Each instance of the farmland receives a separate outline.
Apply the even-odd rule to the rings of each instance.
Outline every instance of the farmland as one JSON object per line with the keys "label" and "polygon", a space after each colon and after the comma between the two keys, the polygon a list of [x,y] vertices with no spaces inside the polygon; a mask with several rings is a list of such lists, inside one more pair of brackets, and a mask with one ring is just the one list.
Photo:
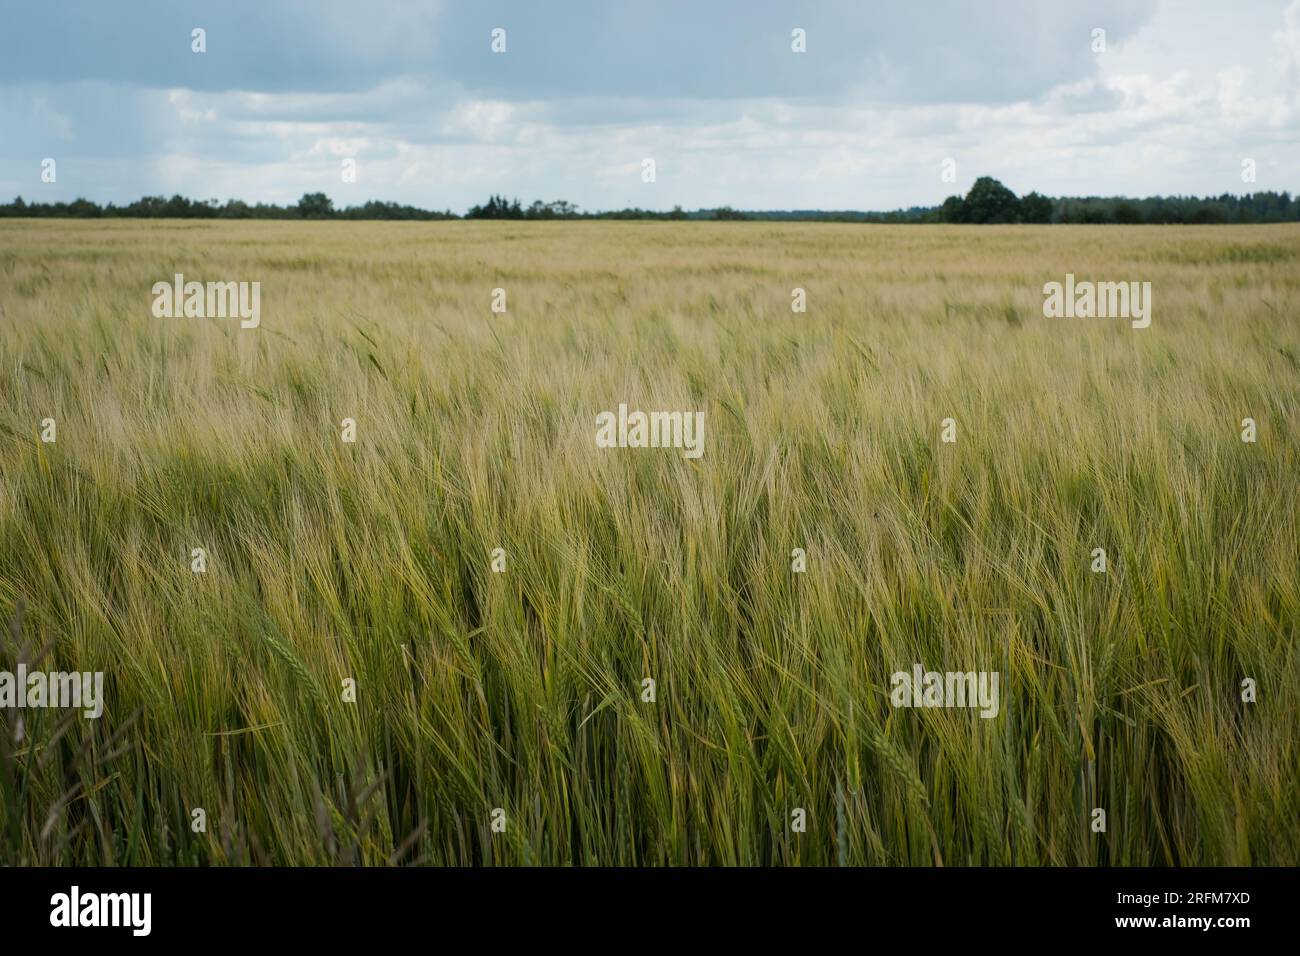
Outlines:
{"label": "farmland", "polygon": [[[1300,227],[883,226],[764,223],[367,223],[0,220],[0,614],[8,625],[0,666],[103,673],[103,716],[0,708],[0,863],[140,864],[1296,865],[1300,846]],[[1066,278],[1150,283],[1149,327],[1118,318],[1045,318],[1043,285]],[[154,313],[151,288],[180,274],[199,282],[260,283],[260,322]],[[1000,674],[994,716],[963,707],[896,707],[890,675],[915,669]],[[597,420],[622,407],[702,416],[702,453],[597,441]]]}

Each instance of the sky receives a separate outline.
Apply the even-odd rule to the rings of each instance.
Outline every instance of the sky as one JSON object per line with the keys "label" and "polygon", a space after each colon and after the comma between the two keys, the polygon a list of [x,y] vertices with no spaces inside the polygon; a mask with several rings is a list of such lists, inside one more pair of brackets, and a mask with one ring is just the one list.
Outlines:
{"label": "sky", "polygon": [[[1062,195],[1222,194],[1300,188],[1300,0],[951,0],[876,3],[869,0],[516,0],[317,0],[311,3],[282,0],[0,0],[0,199],[130,201],[146,194],[290,203],[307,191],[324,191],[340,206],[376,199],[460,212],[494,194],[575,202],[582,208],[890,209],[935,204],[989,174],[1017,191]],[[194,52],[193,30],[203,29],[206,52]],[[55,182],[41,181],[46,159],[54,159]],[[504,52],[493,51],[493,31],[504,30]],[[355,182],[344,180],[346,159],[354,160]],[[1242,180],[1247,159],[1256,179]]]}

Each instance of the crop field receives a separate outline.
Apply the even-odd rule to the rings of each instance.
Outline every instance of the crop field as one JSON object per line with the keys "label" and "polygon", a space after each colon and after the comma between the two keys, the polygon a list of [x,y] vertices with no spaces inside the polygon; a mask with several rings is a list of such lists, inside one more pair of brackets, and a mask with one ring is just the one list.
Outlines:
{"label": "crop field", "polygon": [[[881,226],[739,222],[371,223],[0,220],[0,671],[102,672],[101,712],[0,706],[0,864],[1297,865],[1300,854],[1300,227]],[[1045,318],[1044,285],[1067,277],[1150,282],[1150,326],[1119,318]],[[259,283],[259,317],[159,315],[154,284]],[[997,675],[995,707],[899,705],[893,677],[934,671]],[[682,413],[699,451],[625,442],[624,410]],[[618,420],[615,448],[600,440],[600,416]]]}

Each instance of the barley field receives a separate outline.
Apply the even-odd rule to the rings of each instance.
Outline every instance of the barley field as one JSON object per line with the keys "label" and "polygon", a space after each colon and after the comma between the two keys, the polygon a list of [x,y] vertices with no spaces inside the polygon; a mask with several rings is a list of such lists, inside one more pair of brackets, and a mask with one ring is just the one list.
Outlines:
{"label": "barley field", "polygon": [[[0,708],[0,864],[853,865],[1297,865],[1300,844],[1300,227],[983,227],[741,223],[547,223],[71,222],[3,220],[0,232],[0,668],[104,672],[104,713]],[[1043,284],[1065,277],[1152,282],[1152,323],[1043,317]],[[235,318],[155,318],[150,287],[178,273],[188,280],[261,282],[260,326],[245,330]],[[704,450],[596,447],[596,415],[627,407],[704,412]],[[924,669],[1000,674],[1000,711],[893,706],[890,675]]]}

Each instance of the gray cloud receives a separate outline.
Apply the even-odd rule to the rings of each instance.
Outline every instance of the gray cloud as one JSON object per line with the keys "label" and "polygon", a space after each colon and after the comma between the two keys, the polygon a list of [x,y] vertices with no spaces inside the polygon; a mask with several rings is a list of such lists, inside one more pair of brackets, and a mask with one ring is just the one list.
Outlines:
{"label": "gray cloud", "polygon": [[[326,0],[310,4],[255,0],[230,0],[219,5],[188,0],[140,0],[127,5],[95,2],[19,5],[10,12],[11,23],[0,42],[0,83],[96,80],[158,88],[182,87],[195,90],[362,91],[394,77],[409,75],[458,84],[470,93],[505,98],[629,97],[639,99],[875,96],[897,102],[1011,101],[1040,95],[1054,85],[1087,77],[1096,66],[1085,42],[1092,27],[1104,24],[1113,43],[1130,36],[1152,13],[1153,0],[1103,0],[1075,7],[1024,0],[998,0],[978,5],[951,0],[909,4],[825,0],[799,4],[770,0],[718,3],[678,0],[643,3],[578,0],[558,4],[496,0],[442,5],[401,0]],[[808,54],[791,56],[790,35],[795,26],[807,31]],[[489,49],[490,32],[499,26],[507,31],[508,52],[498,56]],[[196,26],[207,30],[207,54],[192,54],[189,31]]]}
{"label": "gray cloud", "polygon": [[[575,200],[588,208],[638,204],[880,208],[939,200],[986,172],[1019,188],[1063,192],[1221,191],[1235,189],[1240,156],[1259,152],[1260,188],[1294,188],[1300,103],[1300,0],[1241,0],[1240,4],[1105,1],[1086,4],[996,0],[978,5],[942,0],[921,4],[822,2],[534,2],[422,3],[387,0],[339,2],[141,0],[130,4],[29,4],[13,8],[0,47],[0,195],[124,200],[155,192],[282,201],[322,188],[341,203],[376,198],[463,209],[489,191]],[[357,158],[362,181],[344,187],[337,172],[342,156]],[[638,163],[650,155],[660,164],[657,184],[641,184]],[[40,158],[60,160],[59,183],[39,183]],[[488,47],[494,26],[507,29],[508,53],[495,56]],[[958,183],[941,183],[938,163],[950,156],[958,161]],[[190,29],[207,29],[208,53],[190,53]],[[790,30],[807,30],[807,54],[790,53]],[[1106,29],[1107,52],[1092,51],[1091,31]]]}

